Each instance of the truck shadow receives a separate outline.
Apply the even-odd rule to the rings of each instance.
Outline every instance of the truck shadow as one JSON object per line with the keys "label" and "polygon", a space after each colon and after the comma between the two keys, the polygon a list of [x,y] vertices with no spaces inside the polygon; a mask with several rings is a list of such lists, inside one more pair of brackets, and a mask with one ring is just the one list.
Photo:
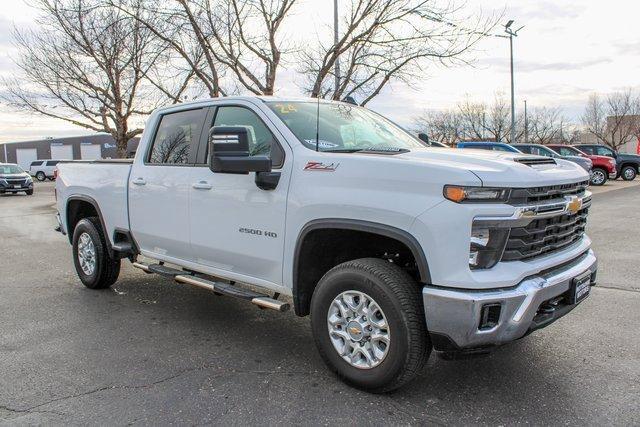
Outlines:
{"label": "truck shadow", "polygon": [[[556,373],[571,371],[570,363],[555,356],[545,339],[539,339],[543,331],[496,350],[492,354],[451,361],[442,360],[433,353],[417,380],[389,395],[374,395],[353,389],[336,378],[325,366],[316,351],[308,318],[298,318],[291,312],[283,314],[259,309],[245,302],[225,297],[217,297],[205,291],[186,287],[155,276],[141,276],[137,274],[117,283],[112,290],[97,292],[77,289],[83,304],[95,305],[96,310],[105,310],[105,299],[110,303],[103,315],[107,318],[125,312],[133,314],[127,329],[134,335],[135,347],[144,347],[144,353],[159,356],[139,362],[157,364],[165,360],[190,358],[195,366],[205,367],[195,376],[209,377],[214,374],[232,380],[248,374],[256,379],[256,390],[245,392],[259,400],[263,381],[279,384],[298,398],[311,399],[321,406],[326,404],[352,411],[355,404],[361,404],[363,400],[384,410],[389,422],[399,421],[440,423],[453,417],[459,421],[478,422],[478,410],[482,410],[484,420],[495,418],[495,422],[506,419],[545,423],[554,422],[558,414],[580,417],[580,408],[586,405],[565,386],[572,380]],[[270,394],[270,405],[286,405],[290,396]],[[366,413],[366,406],[360,409]]]}

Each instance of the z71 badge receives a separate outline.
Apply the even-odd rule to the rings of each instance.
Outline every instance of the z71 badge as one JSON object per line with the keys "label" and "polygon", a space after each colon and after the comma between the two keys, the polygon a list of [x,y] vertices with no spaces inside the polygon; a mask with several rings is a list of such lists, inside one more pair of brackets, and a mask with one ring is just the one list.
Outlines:
{"label": "z71 badge", "polygon": [[309,161],[304,168],[305,171],[316,171],[329,172],[333,172],[338,168],[339,164],[340,163],[333,163],[327,164],[320,162]]}

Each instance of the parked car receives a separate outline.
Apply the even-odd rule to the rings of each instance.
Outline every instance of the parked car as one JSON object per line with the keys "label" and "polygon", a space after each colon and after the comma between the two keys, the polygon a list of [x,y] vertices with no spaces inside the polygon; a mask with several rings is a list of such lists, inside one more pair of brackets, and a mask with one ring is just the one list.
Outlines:
{"label": "parked car", "polygon": [[21,167],[16,164],[6,163],[0,163],[0,194],[11,193],[24,192],[28,195],[33,195],[33,180]]}
{"label": "parked car", "polygon": [[330,368],[353,386],[380,393],[400,387],[420,372],[432,349],[449,352],[484,350],[516,340],[563,317],[587,297],[596,277],[597,262],[585,229],[591,201],[587,173],[574,163],[519,154],[431,148],[381,116],[359,106],[332,101],[279,99],[271,97],[227,97],[163,107],[150,115],[133,161],[60,162],[56,187],[59,230],[68,235],[77,274],[84,285],[92,289],[108,288],[117,280],[122,259],[128,258],[136,268],[219,294],[246,300],[262,308],[285,311],[290,305],[278,298],[281,293],[292,297],[295,314],[311,317],[311,328],[319,353]]}
{"label": "parked car", "polygon": [[460,142],[457,144],[457,148],[462,148],[479,149],[497,151],[517,153],[520,153],[520,151],[511,145],[505,143],[495,142],[491,142],[476,141],[472,142]]}
{"label": "parked car", "polygon": [[[610,177],[615,178],[616,172],[616,164],[611,157],[591,155],[580,150],[574,146],[555,144],[550,144],[545,147],[547,147],[562,155],[568,156],[569,155],[587,157],[592,163],[592,168],[591,181],[596,183],[593,185],[601,185]],[[598,184],[600,181],[602,184]]]}
{"label": "parked car", "polygon": [[607,146],[600,144],[576,144],[575,147],[588,154],[595,155],[606,156],[616,160],[616,176],[614,179],[621,177],[625,180],[629,181],[634,180],[637,175],[640,171],[640,155],[620,153]]}
{"label": "parked car", "polygon": [[39,181],[45,181],[47,178],[53,181],[54,177],[54,171],[56,166],[61,160],[51,159],[53,160],[38,160],[34,161],[30,164],[29,173],[30,175],[35,177]]}
{"label": "parked car", "polygon": [[[521,152],[535,155],[555,158],[559,158],[573,162],[581,166],[586,171],[591,174],[593,165],[591,160],[584,156],[574,154],[568,155],[563,155],[553,150],[547,146],[539,144],[514,144],[512,145],[521,151]],[[593,181],[593,175],[591,175],[592,185],[601,185],[605,182],[598,183]],[[598,174],[598,179],[601,177]]]}

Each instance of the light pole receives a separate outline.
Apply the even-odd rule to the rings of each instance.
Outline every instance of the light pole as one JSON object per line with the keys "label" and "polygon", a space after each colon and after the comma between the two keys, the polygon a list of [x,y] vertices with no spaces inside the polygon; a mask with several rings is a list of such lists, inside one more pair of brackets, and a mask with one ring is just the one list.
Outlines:
{"label": "light pole", "polygon": [[525,143],[528,143],[528,124],[527,105],[527,100],[524,100],[524,110],[525,122],[524,135],[525,139]]}
{"label": "light pole", "polygon": [[[338,42],[338,0],[334,0],[334,46],[337,46]],[[339,93],[340,78],[339,57],[337,57],[334,66],[334,71],[335,77],[334,81],[335,85],[335,97]]]}
{"label": "light pole", "polygon": [[517,33],[525,26],[523,26],[514,31],[511,27],[515,20],[509,20],[505,25],[505,32],[509,35],[510,49],[510,61],[511,83],[511,144],[515,143],[515,136],[516,132],[515,125],[515,111],[514,88],[514,74],[513,51],[513,37],[517,37]]}

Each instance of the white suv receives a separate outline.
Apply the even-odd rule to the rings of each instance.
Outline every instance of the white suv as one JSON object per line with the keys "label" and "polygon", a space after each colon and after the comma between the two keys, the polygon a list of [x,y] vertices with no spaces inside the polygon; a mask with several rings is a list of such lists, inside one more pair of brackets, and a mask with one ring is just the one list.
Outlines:
{"label": "white suv", "polygon": [[48,178],[53,181],[54,177],[54,170],[56,166],[61,160],[38,160],[34,161],[30,164],[29,173],[30,175],[35,177],[39,181],[44,181]]}

